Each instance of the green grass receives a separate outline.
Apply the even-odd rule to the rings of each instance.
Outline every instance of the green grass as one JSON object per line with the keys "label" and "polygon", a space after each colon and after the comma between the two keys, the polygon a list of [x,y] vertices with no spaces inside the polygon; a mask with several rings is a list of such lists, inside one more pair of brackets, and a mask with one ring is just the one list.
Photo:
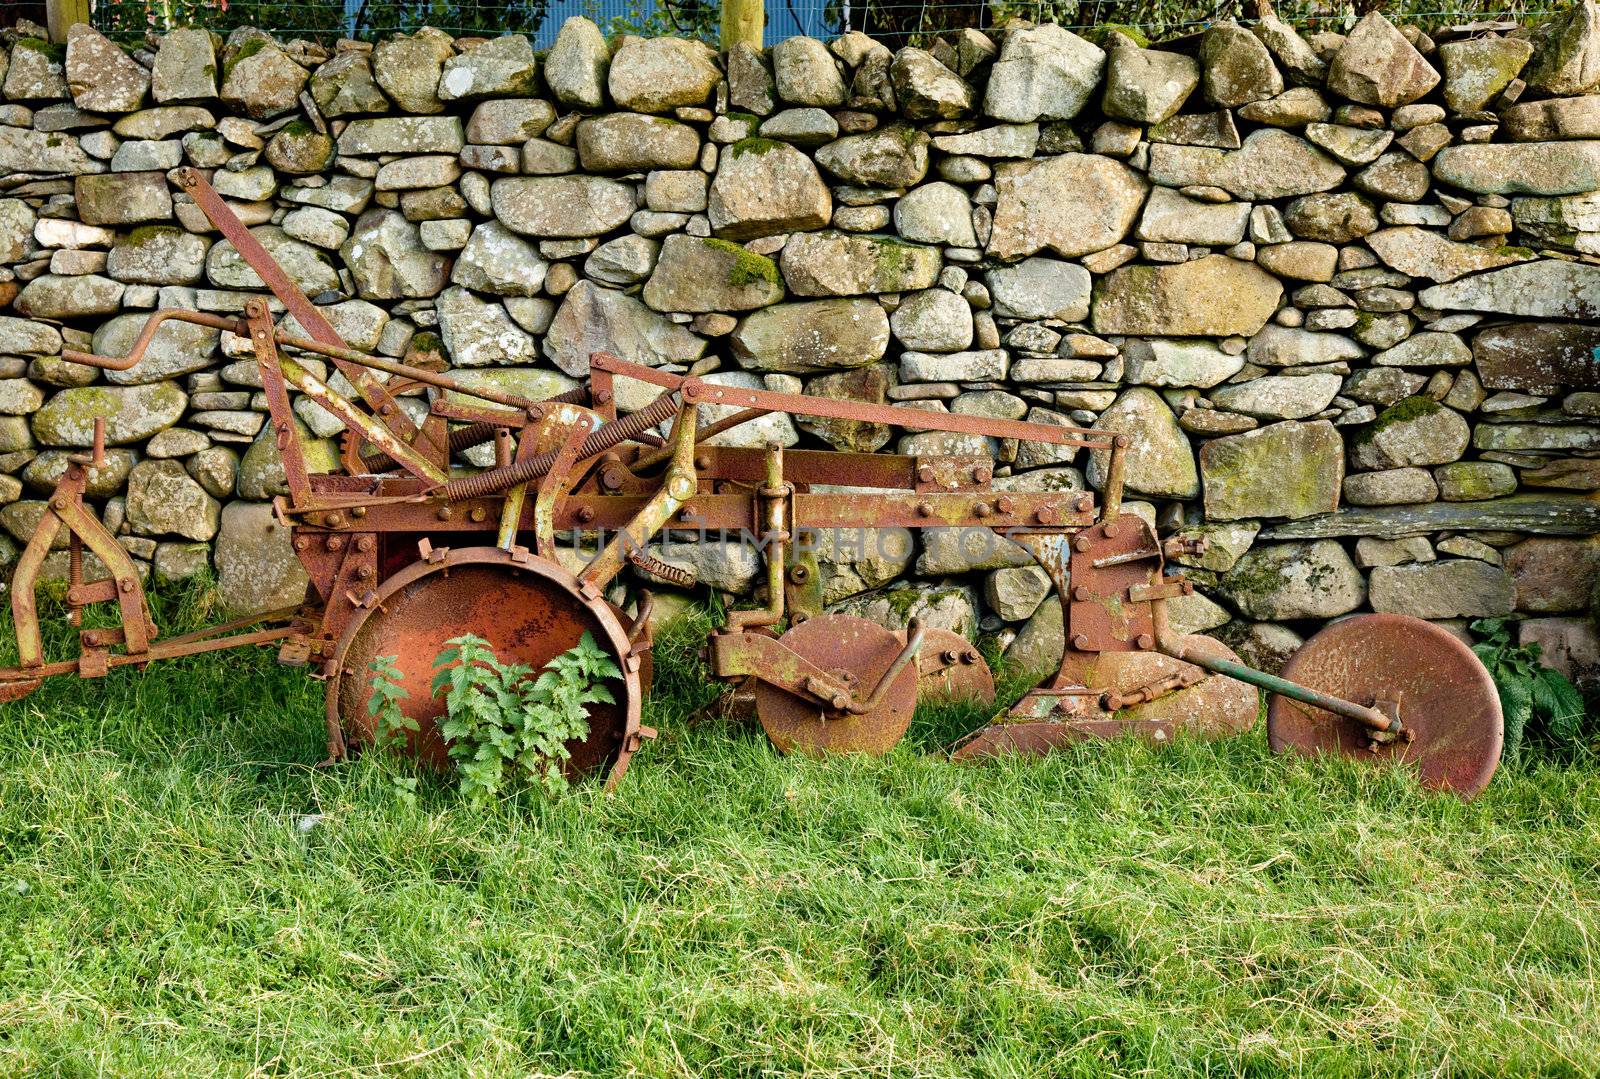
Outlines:
{"label": "green grass", "polygon": [[411,810],[391,790],[398,765],[373,759],[323,772],[319,687],[264,653],[231,653],[118,673],[98,683],[54,682],[0,716],[0,1075],[962,1076],[1591,1075],[1599,1071],[1600,782],[1593,767],[1532,759],[1501,775],[1476,804],[1422,794],[1400,773],[1272,757],[1260,730],[1223,744],[1093,745],[1042,760],[956,768],[928,751],[971,718],[925,717],[886,759],[780,759],[753,730],[687,715],[711,693],[692,660],[696,644],[680,633],[662,643],[654,719],[665,728],[611,797],[587,786],[554,803],[517,799],[476,811],[433,782]]}

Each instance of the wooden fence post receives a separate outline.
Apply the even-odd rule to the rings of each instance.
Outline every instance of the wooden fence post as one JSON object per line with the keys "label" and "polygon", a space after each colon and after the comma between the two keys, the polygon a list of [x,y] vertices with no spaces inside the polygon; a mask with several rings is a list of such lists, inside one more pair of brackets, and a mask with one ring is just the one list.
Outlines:
{"label": "wooden fence post", "polygon": [[722,0],[721,13],[721,46],[723,51],[729,51],[736,43],[745,43],[758,51],[762,48],[764,24],[764,0]]}
{"label": "wooden fence post", "polygon": [[47,26],[51,42],[62,43],[66,41],[69,28],[73,25],[90,22],[90,0],[46,0]]}

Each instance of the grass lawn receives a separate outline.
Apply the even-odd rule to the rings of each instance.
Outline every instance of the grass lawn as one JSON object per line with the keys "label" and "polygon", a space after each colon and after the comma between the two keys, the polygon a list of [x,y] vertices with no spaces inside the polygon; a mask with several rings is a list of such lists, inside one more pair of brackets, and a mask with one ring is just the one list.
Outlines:
{"label": "grass lawn", "polygon": [[1423,794],[1401,774],[1272,757],[1261,730],[1222,744],[1094,745],[1041,760],[955,768],[928,751],[973,722],[963,715],[920,716],[910,739],[885,759],[784,760],[753,730],[687,716],[710,692],[691,659],[697,642],[680,635],[663,642],[653,720],[664,727],[613,797],[587,787],[553,803],[531,798],[475,810],[426,781],[414,808],[395,795],[396,763],[371,759],[323,772],[319,686],[260,652],[201,657],[83,684],[60,679],[0,715],[0,1075],[952,1076],[1595,1075],[1600,1066],[1600,770],[1534,758],[1502,773],[1476,804]]}

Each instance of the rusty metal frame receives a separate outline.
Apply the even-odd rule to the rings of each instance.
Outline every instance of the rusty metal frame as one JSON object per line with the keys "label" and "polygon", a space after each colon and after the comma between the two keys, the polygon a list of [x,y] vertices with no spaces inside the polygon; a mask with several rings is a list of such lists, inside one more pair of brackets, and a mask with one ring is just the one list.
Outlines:
{"label": "rusty metal frame", "polygon": [[[801,529],[983,527],[1030,550],[1056,586],[1067,637],[1058,670],[1014,707],[987,746],[1035,747],[1059,744],[1065,731],[1113,732],[1108,714],[1180,693],[1209,674],[1224,675],[1366,725],[1375,741],[1407,737],[1393,701],[1362,705],[1274,678],[1195,648],[1170,632],[1166,603],[1193,590],[1187,580],[1164,573],[1168,547],[1144,520],[1121,512],[1130,437],[1119,433],[733,387],[593,353],[588,386],[541,402],[349,348],[198,171],[184,167],[174,176],[310,337],[277,328],[265,297],[251,298],[241,319],[177,310],[153,313],[125,358],[63,350],[67,360],[123,371],[140,361],[164,322],[176,320],[232,332],[251,342],[290,494],[274,504],[313,583],[306,605],[270,616],[288,625],[237,634],[248,622],[157,642],[133,560],[82,504],[88,466],[104,462],[102,423],[90,457],[75,454],[19,564],[12,602],[22,664],[0,672],[0,700],[20,696],[49,674],[100,675],[112,667],[227,647],[281,642],[280,660],[307,664],[330,683],[326,716],[330,759],[346,752],[338,702],[352,640],[403,586],[459,565],[504,567],[553,580],[599,620],[626,673],[626,742],[610,773],[614,785],[647,732],[637,721],[650,648],[643,612],[631,625],[603,598],[606,589],[628,564],[681,585],[690,580],[644,550],[661,533],[681,526],[745,530],[759,539],[766,559],[766,606],[732,614],[708,642],[713,673],[728,679],[752,678],[839,716],[867,716],[912,663],[927,675],[979,658],[941,644],[922,656],[927,631],[913,620],[887,670],[868,688],[810,661],[773,633],[787,616],[793,626],[821,612],[817,564],[793,542]],[[996,491],[993,459],[984,455],[901,455],[715,446],[709,439],[773,412],[1084,449],[1109,455],[1098,507],[1093,493]],[[45,664],[33,594],[37,573],[62,527],[70,532],[72,613],[95,602],[118,602],[122,628],[81,632],[79,659]],[[291,389],[326,408],[347,430],[343,473],[310,474],[296,432]],[[1096,685],[1101,656],[1160,655],[1193,665],[1117,689]],[[581,573],[572,575],[556,563],[558,531],[613,533]],[[349,381],[371,412],[331,388],[292,353],[326,356]],[[451,454],[491,440],[496,442],[495,466],[474,474],[452,474]],[[618,415],[616,380],[632,378],[662,391],[646,408]],[[113,570],[109,579],[83,583],[80,556],[85,544]],[[397,394],[423,389],[431,399],[421,427],[401,408]],[[736,410],[719,421],[700,423],[702,405]],[[873,489],[874,496],[813,491],[812,485]],[[433,544],[462,533],[470,545],[454,549]]]}

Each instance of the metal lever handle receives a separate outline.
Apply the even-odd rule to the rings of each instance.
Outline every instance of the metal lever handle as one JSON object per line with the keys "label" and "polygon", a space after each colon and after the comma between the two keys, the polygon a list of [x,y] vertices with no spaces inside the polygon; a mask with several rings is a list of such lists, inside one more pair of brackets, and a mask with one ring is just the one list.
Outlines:
{"label": "metal lever handle", "polygon": [[70,454],[67,459],[72,463],[95,468],[102,468],[106,465],[105,449],[106,419],[102,416],[96,416],[94,420],[92,450],[90,456],[79,453]]}
{"label": "metal lever handle", "polygon": [[884,673],[866,700],[859,703],[853,701],[843,710],[856,715],[864,715],[876,710],[885,694],[903,671],[916,660],[924,641],[926,630],[920,619],[912,618],[908,624],[908,638],[906,644],[894,661]]}
{"label": "metal lever handle", "polygon": [[67,361],[109,370],[128,370],[137,364],[144,356],[161,325],[168,321],[181,321],[248,336],[248,330],[242,322],[206,313],[179,309],[170,309],[155,312],[150,317],[126,357],[109,357],[68,349],[63,349],[62,356]]}

